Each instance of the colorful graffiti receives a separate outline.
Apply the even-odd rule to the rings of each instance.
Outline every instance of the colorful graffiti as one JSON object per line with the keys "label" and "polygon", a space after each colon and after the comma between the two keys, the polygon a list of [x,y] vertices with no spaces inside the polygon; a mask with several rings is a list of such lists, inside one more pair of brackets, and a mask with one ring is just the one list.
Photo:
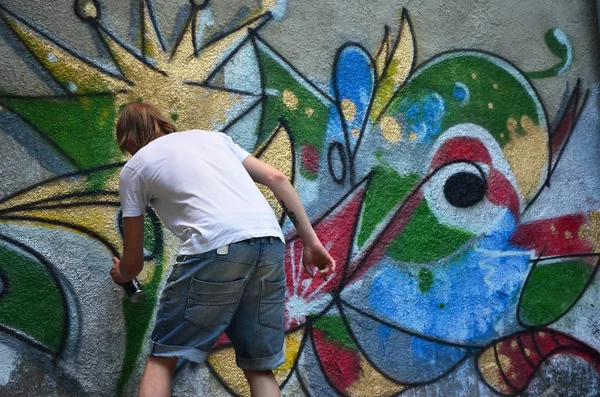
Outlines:
{"label": "colorful graffiti", "polygon": [[[281,169],[295,185],[322,241],[341,267],[330,279],[310,278],[300,271],[302,245],[273,197],[266,191],[287,236],[286,363],[275,372],[282,389],[313,396],[331,395],[377,397],[414,393],[444,394],[426,387],[466,376],[491,394],[526,394],[555,357],[586,365],[595,381],[577,386],[594,394],[600,387],[600,343],[571,315],[582,312],[599,292],[595,279],[600,251],[600,198],[593,184],[579,184],[577,192],[569,192],[569,181],[598,177],[593,169],[586,172],[574,148],[598,147],[599,142],[587,142],[590,125],[600,125],[597,107],[600,91],[596,85],[586,90],[580,81],[566,91],[564,103],[552,122],[530,80],[562,76],[573,64],[573,47],[563,30],[551,28],[545,37],[549,50],[561,60],[547,69],[526,73],[501,56],[477,50],[450,50],[416,65],[416,33],[407,10],[400,15],[398,35],[393,38],[388,27],[380,44],[372,54],[358,43],[348,42],[335,53],[330,88],[320,87],[300,72],[260,34],[266,24],[285,15],[285,1],[267,1],[231,26],[205,38],[210,2],[189,2],[183,26],[170,43],[164,38],[152,1],[139,1],[139,46],[127,43],[110,29],[101,2],[80,0],[73,3],[76,16],[91,27],[110,56],[110,64],[86,57],[0,2],[0,15],[11,36],[62,90],[59,95],[26,96],[0,91],[0,103],[60,160],[67,172],[6,196],[0,202],[0,331],[43,355],[85,394],[98,390],[68,369],[98,351],[84,343],[90,324],[81,307],[91,297],[63,273],[69,272],[41,241],[68,232],[70,239],[94,242],[107,259],[118,253],[121,241],[116,175],[124,159],[113,140],[114,121],[123,104],[137,100],[154,102],[181,128],[209,128],[222,130],[260,158]],[[106,334],[124,333],[118,376],[96,376],[120,395],[135,381],[161,283],[177,247],[149,206],[145,243],[147,267],[140,277],[148,296],[142,305],[130,305],[113,287],[113,298],[121,307],[103,308],[102,313],[122,317],[122,322],[98,325]],[[227,338],[222,336],[207,362],[212,374],[231,395],[250,395]],[[91,267],[106,278],[109,264],[98,261]],[[576,196],[567,207],[555,198],[561,194]],[[46,296],[42,305],[32,297],[32,291]],[[91,299],[107,294],[99,290]]]}

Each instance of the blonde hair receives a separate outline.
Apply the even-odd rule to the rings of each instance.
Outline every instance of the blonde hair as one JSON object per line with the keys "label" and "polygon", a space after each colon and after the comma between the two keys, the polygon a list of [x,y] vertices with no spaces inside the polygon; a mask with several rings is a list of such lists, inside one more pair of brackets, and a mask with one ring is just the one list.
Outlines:
{"label": "blonde hair", "polygon": [[153,140],[157,138],[162,134],[168,134],[177,131],[174,125],[166,118],[152,105],[148,103],[134,102],[125,107],[119,116],[116,126],[116,135],[118,144],[122,152],[126,152],[126,147],[134,147],[138,149],[143,147]]}

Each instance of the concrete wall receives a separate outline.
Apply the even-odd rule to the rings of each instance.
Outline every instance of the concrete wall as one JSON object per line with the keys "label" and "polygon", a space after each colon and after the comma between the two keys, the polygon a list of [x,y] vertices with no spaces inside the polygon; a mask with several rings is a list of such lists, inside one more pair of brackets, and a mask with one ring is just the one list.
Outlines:
{"label": "concrete wall", "polygon": [[[124,159],[113,140],[115,118],[123,105],[136,99],[155,103],[181,128],[215,128],[227,132],[244,147],[285,172],[294,183],[321,238],[338,262],[339,270],[327,281],[306,278],[300,271],[300,245],[287,218],[281,220],[287,236],[286,363],[275,372],[285,395],[375,397],[453,395],[595,396],[600,394],[600,281],[596,273],[600,248],[600,49],[595,1],[529,2],[518,1],[328,0],[28,1],[0,0],[0,395],[57,396],[134,395],[140,378],[158,294],[176,255],[178,242],[165,231],[150,207],[146,219],[146,267],[140,278],[148,295],[143,303],[129,304],[107,276],[112,256],[121,249],[117,175]],[[206,367],[180,363],[174,383],[175,395],[249,395],[227,340],[221,338]]]}

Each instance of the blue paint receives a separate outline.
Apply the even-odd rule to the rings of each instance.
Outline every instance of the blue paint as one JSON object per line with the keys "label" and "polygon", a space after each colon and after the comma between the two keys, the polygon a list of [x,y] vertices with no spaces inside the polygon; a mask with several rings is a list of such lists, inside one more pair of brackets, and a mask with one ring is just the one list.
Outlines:
{"label": "blue paint", "polygon": [[375,78],[371,57],[359,47],[355,46],[348,46],[340,53],[335,66],[335,74],[333,84],[336,90],[336,100],[341,103],[344,99],[352,102],[356,108],[356,114],[353,120],[344,120],[348,134],[353,142],[357,139],[352,133],[353,128],[360,131],[365,120],[368,115],[367,112],[374,88]]}
{"label": "blue paint", "polygon": [[[418,288],[418,272],[423,267],[399,263],[388,257],[384,258],[378,266],[372,270],[374,275],[368,290],[369,305],[373,314],[383,321],[396,324],[403,329],[443,341],[474,346],[482,346],[501,336],[507,335],[519,329],[516,313],[518,300],[525,280],[530,270],[530,257],[528,251],[523,251],[511,246],[508,240],[516,228],[514,216],[507,210],[497,224],[475,244],[459,257],[445,264],[432,265],[429,269],[434,279],[431,289],[425,294]],[[446,306],[444,310],[439,309],[440,302]]]}
{"label": "blue paint", "polygon": [[398,108],[401,114],[395,114],[396,118],[402,120],[404,129],[410,134],[415,132],[416,136],[415,141],[422,143],[427,143],[431,142],[440,135],[442,131],[441,122],[446,112],[443,98],[434,91],[417,100],[410,98],[404,98],[400,103]]}
{"label": "blue paint", "polygon": [[470,92],[468,88],[465,84],[461,82],[457,82],[454,87],[452,91],[452,96],[463,105],[469,102],[470,96]]}

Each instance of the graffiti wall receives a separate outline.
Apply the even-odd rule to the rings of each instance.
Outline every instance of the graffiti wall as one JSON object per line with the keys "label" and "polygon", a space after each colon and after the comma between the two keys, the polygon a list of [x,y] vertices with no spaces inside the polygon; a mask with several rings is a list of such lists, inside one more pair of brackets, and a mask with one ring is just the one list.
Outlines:
{"label": "graffiti wall", "polygon": [[[268,0],[113,1],[88,0],[32,1],[0,0],[0,395],[121,396],[136,395],[159,293],[177,254],[178,244],[149,206],[145,218],[145,268],[139,278],[147,297],[132,305],[108,275],[112,257],[122,250],[122,223],[118,194],[118,173],[126,159],[114,140],[115,120],[127,102],[154,102],[181,130],[196,128],[222,130],[247,150],[283,171],[295,186],[324,245],[338,262],[338,271],[327,280],[307,277],[301,270],[302,244],[272,194],[263,190],[278,215],[287,240],[285,264],[287,276],[285,362],[275,373],[284,395],[373,397],[410,396],[596,396],[600,394],[600,277],[597,273],[600,250],[600,41],[595,2],[459,2]],[[249,396],[249,392],[227,337],[221,337],[205,366],[179,362],[174,383],[174,395]]]}

